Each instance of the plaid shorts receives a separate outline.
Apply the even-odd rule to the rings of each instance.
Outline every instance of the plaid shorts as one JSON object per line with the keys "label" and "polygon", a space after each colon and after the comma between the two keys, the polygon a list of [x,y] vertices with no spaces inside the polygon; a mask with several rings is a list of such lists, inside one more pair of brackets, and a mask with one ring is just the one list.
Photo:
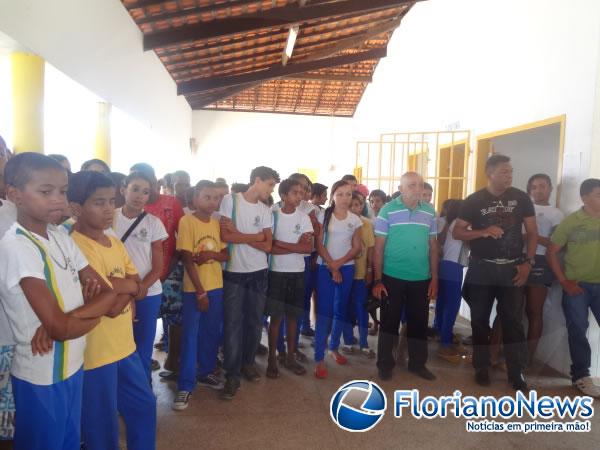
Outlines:
{"label": "plaid shorts", "polygon": [[304,272],[292,272],[288,273],[284,272],[275,272],[271,271],[269,274],[267,299],[265,309],[265,314],[274,317],[280,317],[284,315],[295,318],[300,317],[304,314]]}

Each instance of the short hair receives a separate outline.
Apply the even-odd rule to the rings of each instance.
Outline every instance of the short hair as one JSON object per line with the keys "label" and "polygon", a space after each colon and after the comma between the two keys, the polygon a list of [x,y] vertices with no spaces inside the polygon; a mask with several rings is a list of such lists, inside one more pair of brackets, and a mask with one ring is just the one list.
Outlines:
{"label": "short hair", "polygon": [[153,177],[156,178],[155,171],[153,167],[149,164],[147,163],[141,162],[135,164],[130,168],[130,172],[143,172],[149,174]]}
{"label": "short hair", "polygon": [[195,193],[198,193],[207,188],[217,188],[216,183],[213,182],[209,180],[201,180],[195,185],[194,189]]}
{"label": "short hair", "polygon": [[537,179],[542,179],[546,181],[548,183],[549,187],[552,187],[552,182],[550,177],[546,174],[542,173],[538,173],[531,176],[528,181],[526,189],[527,193],[531,192],[533,182]]}
{"label": "short hair", "polygon": [[93,171],[82,171],[72,175],[70,179],[67,194],[68,201],[83,205],[95,191],[102,188],[115,187],[114,183],[110,177],[101,173]]}
{"label": "short hair", "polygon": [[[132,181],[136,179],[140,179],[145,181],[149,183],[151,191],[154,191],[156,188],[157,182],[156,178],[152,177],[147,173],[139,171],[135,171],[137,172],[132,172],[127,176],[125,178],[122,182],[122,186],[127,187]],[[118,185],[117,183],[117,187],[121,187]]]}
{"label": "short hair", "polygon": [[293,173],[287,178],[295,180],[303,179],[306,180],[307,183],[309,188],[312,188],[312,184],[313,184],[309,177],[307,175],[300,173]]}
{"label": "short hair", "polygon": [[[217,181],[214,183],[214,187],[217,188],[225,188],[229,189],[229,187],[227,183],[222,179],[219,179],[224,181]],[[218,178],[217,180],[219,180]]]}
{"label": "short hair", "polygon": [[325,185],[320,183],[314,183],[312,186],[311,191],[311,195],[314,196],[320,196],[327,191],[328,187],[328,186]]}
{"label": "short hair", "polygon": [[111,179],[112,179],[115,186],[115,187],[119,188],[123,186],[125,181],[127,177],[125,174],[118,172],[111,172],[109,175]]}
{"label": "short hair", "polygon": [[248,184],[240,183],[233,183],[231,186],[231,192],[234,193],[242,193],[247,191],[249,186]]}
{"label": "short hair", "polygon": [[485,169],[486,173],[487,171],[495,169],[498,165],[505,163],[508,163],[512,160],[508,156],[500,154],[492,154],[487,160],[485,165]]}
{"label": "short hair", "polygon": [[302,185],[298,179],[289,178],[284,180],[279,184],[278,191],[279,196],[281,197],[288,194],[294,186]]}
{"label": "short hair", "polygon": [[56,160],[41,154],[33,152],[25,152],[16,155],[9,159],[4,169],[4,178],[5,184],[22,189],[31,179],[31,175],[33,171],[38,171],[50,169],[54,170],[67,172],[65,168]]}
{"label": "short hair", "polygon": [[399,191],[397,191],[393,193],[391,197],[392,200],[397,198],[401,196],[401,192]]}
{"label": "short hair", "polygon": [[383,190],[378,189],[374,189],[369,195],[369,198],[375,197],[379,198],[385,203],[387,199],[387,195],[386,194]]}
{"label": "short hair", "polygon": [[66,156],[59,154],[49,154],[47,156],[53,159],[54,159],[60,163],[65,162],[69,162],[68,158]]}
{"label": "short hair", "polygon": [[187,179],[188,183],[191,183],[191,179],[189,173],[183,170],[178,170],[172,173],[173,178],[174,177],[178,177]]}
{"label": "short hair", "polygon": [[222,183],[227,184],[226,179],[222,177],[218,177],[217,179],[216,177],[215,183]]}
{"label": "short hair", "polygon": [[84,162],[81,167],[81,171],[85,171],[89,170],[89,167],[95,164],[102,166],[104,170],[107,174],[111,172],[111,170],[107,163],[100,159],[94,158],[95,159],[91,159]]}
{"label": "short hair", "polygon": [[580,188],[580,195],[581,197],[591,194],[594,189],[599,188],[600,188],[600,179],[594,178],[588,178],[581,183]]}
{"label": "short hair", "polygon": [[343,181],[351,181],[359,183],[355,175],[351,174],[346,174],[340,179]]}
{"label": "short hair", "polygon": [[264,166],[260,166],[255,168],[251,171],[250,178],[250,184],[254,184],[257,177],[264,181],[273,178],[278,184],[280,181],[280,176],[276,171],[271,168]]}
{"label": "short hair", "polygon": [[431,184],[427,182],[424,182],[423,186],[424,190],[427,189],[433,191],[433,188]]}

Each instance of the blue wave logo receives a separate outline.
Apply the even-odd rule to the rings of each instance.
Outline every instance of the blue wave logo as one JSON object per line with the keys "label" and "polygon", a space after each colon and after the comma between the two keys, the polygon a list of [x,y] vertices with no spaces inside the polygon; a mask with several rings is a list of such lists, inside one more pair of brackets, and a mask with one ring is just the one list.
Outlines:
{"label": "blue wave logo", "polygon": [[376,383],[366,380],[354,380],[339,388],[338,390],[332,397],[330,405],[330,414],[333,421],[341,428],[347,431],[354,432],[366,432],[373,428],[384,416],[387,406],[387,400],[384,392]]}

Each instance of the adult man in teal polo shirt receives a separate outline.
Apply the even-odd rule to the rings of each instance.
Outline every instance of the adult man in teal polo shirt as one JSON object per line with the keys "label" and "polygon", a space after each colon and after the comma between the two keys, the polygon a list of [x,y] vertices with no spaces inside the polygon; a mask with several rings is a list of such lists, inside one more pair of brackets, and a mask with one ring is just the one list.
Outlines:
{"label": "adult man in teal polo shirt", "polygon": [[376,241],[374,253],[374,263],[375,279],[373,289],[373,296],[382,299],[377,366],[381,380],[390,379],[395,363],[392,353],[393,346],[397,336],[403,309],[406,313],[409,362],[408,370],[423,378],[434,381],[435,377],[425,366],[428,357],[427,338],[428,312],[428,298],[436,298],[438,285],[437,272],[438,259],[437,230],[433,205],[421,201],[424,183],[422,177],[414,172],[407,172],[401,178],[400,190],[401,196],[391,201],[382,208],[376,220],[375,227]]}

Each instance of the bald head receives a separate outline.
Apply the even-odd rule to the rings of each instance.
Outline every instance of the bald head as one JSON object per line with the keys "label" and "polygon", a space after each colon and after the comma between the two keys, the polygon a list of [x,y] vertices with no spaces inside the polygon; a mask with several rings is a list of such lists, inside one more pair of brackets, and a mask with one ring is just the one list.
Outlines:
{"label": "bald head", "polygon": [[419,174],[415,172],[406,172],[401,176],[399,190],[402,195],[402,202],[408,206],[413,207],[418,203],[422,196],[424,185],[423,177]]}

